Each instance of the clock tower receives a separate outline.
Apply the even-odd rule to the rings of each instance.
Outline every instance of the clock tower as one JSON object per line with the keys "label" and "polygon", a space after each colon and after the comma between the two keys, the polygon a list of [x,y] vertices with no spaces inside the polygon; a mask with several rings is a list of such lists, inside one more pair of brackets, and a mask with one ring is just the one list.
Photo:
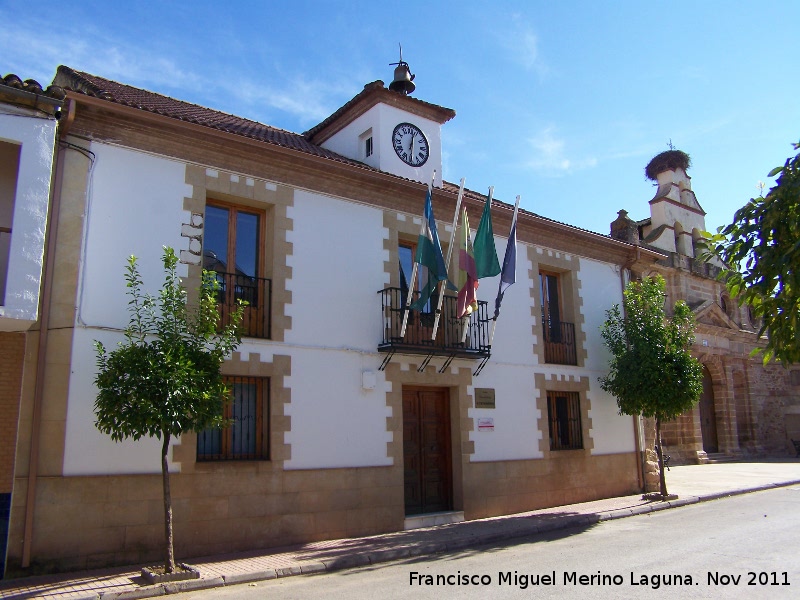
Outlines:
{"label": "clock tower", "polygon": [[381,171],[423,183],[429,183],[435,169],[434,187],[442,187],[442,163],[441,126],[455,116],[454,110],[429,103],[408,96],[416,88],[408,64],[401,59],[395,70],[394,80],[387,89],[380,80],[367,84],[361,92],[322,122],[303,134],[310,142]]}

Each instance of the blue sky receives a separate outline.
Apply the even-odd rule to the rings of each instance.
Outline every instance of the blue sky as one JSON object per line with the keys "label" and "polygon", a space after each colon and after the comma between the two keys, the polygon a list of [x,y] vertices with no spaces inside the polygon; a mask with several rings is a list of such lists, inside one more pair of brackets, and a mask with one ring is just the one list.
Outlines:
{"label": "blue sky", "polygon": [[390,83],[400,44],[418,84],[414,97],[455,109],[458,115],[443,127],[444,177],[454,182],[465,176],[467,187],[484,193],[494,185],[496,198],[512,203],[518,193],[524,208],[557,220],[604,234],[621,207],[637,219],[647,217],[654,188],[642,173],[650,158],[672,145],[691,155],[693,188],[706,213],[709,230],[730,222],[734,211],[757,193],[759,181],[771,184],[766,174],[793,153],[790,143],[800,141],[800,76],[796,62],[800,4],[795,0],[757,2],[683,0],[603,3],[592,1],[406,2],[317,1],[205,2],[68,2],[0,0],[0,72],[49,83],[60,64],[297,132],[309,129],[359,92],[366,83],[379,79]]}

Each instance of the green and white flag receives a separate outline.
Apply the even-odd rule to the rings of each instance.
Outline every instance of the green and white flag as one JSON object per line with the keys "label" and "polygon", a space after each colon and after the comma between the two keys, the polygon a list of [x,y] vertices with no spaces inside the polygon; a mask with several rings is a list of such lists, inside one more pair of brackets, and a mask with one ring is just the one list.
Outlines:
{"label": "green and white flag", "polygon": [[502,271],[499,263],[494,240],[493,233],[491,213],[491,205],[493,189],[491,187],[473,243],[473,247],[477,279],[496,276]]}
{"label": "green and white flag", "polygon": [[429,299],[436,289],[440,281],[446,281],[449,288],[455,290],[455,286],[449,281],[433,212],[431,191],[429,187],[426,198],[423,219],[423,228],[419,236],[415,258],[415,262],[427,268],[427,282],[425,286],[420,292],[418,299],[411,305],[411,309],[419,311],[423,310]]}

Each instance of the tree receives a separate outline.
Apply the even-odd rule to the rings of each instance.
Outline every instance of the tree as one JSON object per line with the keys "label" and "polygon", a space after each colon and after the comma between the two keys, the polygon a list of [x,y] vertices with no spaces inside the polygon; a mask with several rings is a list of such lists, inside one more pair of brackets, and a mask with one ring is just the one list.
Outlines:
{"label": "tree", "polygon": [[[707,234],[706,247],[728,267],[723,273],[729,293],[751,309],[753,316],[762,320],[759,336],[766,334],[767,342],[763,352],[764,364],[774,358],[786,364],[800,362],[800,245],[800,151],[793,157],[787,158],[784,165],[771,170],[769,177],[779,176],[767,195],[754,198],[735,213],[732,224],[719,228],[716,235]],[[793,144],[795,150],[800,150],[800,144]]]}
{"label": "tree", "polygon": [[222,361],[240,344],[238,329],[243,310],[241,306],[234,313],[230,325],[218,331],[219,319],[217,300],[219,286],[213,272],[204,272],[197,307],[187,308],[187,295],[176,272],[177,258],[173,250],[165,246],[163,256],[165,284],[157,297],[142,293],[142,282],[134,255],[129,258],[125,277],[128,289],[130,321],[125,333],[125,341],[109,354],[100,342],[95,342],[98,372],[95,382],[99,392],[95,402],[96,427],[117,441],[129,438],[156,437],[162,441],[161,458],[165,527],[165,573],[175,571],[170,486],[167,454],[170,439],[185,433],[223,425],[223,406],[229,396],[220,368]]}
{"label": "tree", "polygon": [[635,416],[654,417],[656,425],[656,447],[660,471],[660,492],[663,498],[667,497],[661,438],[661,422],[675,418],[693,407],[699,399],[702,389],[702,366],[690,353],[694,335],[694,321],[692,312],[684,301],[676,302],[672,318],[665,317],[665,282],[661,275],[638,281],[631,281],[625,289],[623,301],[624,313],[617,304],[606,312],[606,319],[601,331],[604,342],[612,354],[608,376],[599,378],[602,389],[616,397],[620,413]]}

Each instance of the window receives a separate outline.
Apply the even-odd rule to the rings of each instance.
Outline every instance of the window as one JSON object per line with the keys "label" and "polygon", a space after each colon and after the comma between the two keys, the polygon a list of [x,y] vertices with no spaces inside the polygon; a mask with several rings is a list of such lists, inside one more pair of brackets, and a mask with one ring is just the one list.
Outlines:
{"label": "window", "polygon": [[239,300],[247,302],[243,322],[244,336],[270,338],[271,281],[263,277],[263,245],[265,221],[265,214],[254,209],[220,204],[208,204],[206,208],[203,241],[203,269],[217,272],[217,279],[220,285],[219,300],[223,326],[229,322],[231,312],[236,308]]}
{"label": "window", "polygon": [[0,306],[4,305],[6,282],[10,259],[10,252],[12,225],[19,167],[21,146],[0,141]]}
{"label": "window", "polygon": [[[411,242],[400,241],[398,248],[400,283],[402,298],[402,305],[404,308],[413,271],[417,246]],[[427,284],[427,270],[418,267],[414,288],[415,292],[424,289]],[[439,293],[434,292],[430,299],[423,308],[422,313],[427,314],[431,313],[435,310]]]}
{"label": "window", "polygon": [[372,128],[369,128],[359,135],[358,150],[362,160],[369,158],[374,154],[374,143],[373,139]]}
{"label": "window", "polygon": [[230,460],[263,460],[269,458],[269,422],[268,379],[256,377],[226,377],[226,383],[232,388],[231,400],[225,405],[224,416],[229,422],[227,427],[208,429],[197,435],[197,461]]}
{"label": "window", "polygon": [[540,281],[540,295],[543,333],[545,348],[545,363],[577,365],[577,360],[574,323],[562,321],[563,313],[561,299],[561,278],[559,274],[542,270],[539,275]]}
{"label": "window", "polygon": [[555,392],[547,391],[550,450],[583,449],[580,403],[580,398],[578,392]]}
{"label": "window", "polygon": [[542,321],[546,336],[550,341],[559,342],[561,337],[561,315],[559,283],[559,275],[552,273],[540,272],[540,293],[542,312]]}

